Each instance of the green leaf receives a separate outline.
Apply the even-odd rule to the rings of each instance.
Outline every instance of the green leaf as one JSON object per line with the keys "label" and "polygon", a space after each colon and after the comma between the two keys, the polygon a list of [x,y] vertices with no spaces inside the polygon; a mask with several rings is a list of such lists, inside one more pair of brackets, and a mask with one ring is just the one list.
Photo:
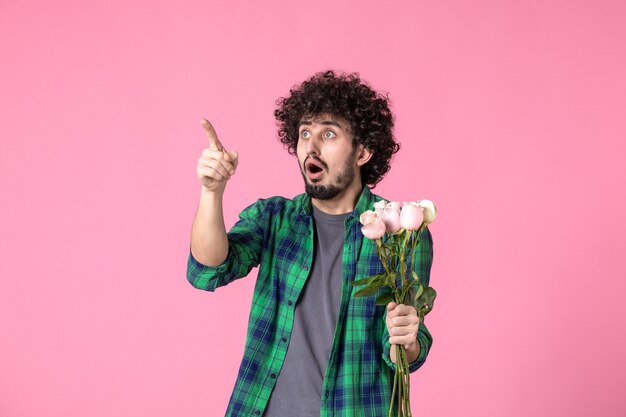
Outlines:
{"label": "green leaf", "polygon": [[376,305],[380,305],[385,306],[389,303],[393,301],[394,301],[393,294],[391,293],[384,293],[377,298],[375,302]]}
{"label": "green leaf", "polygon": [[380,282],[384,282],[384,281],[386,274],[385,272],[382,272],[371,277],[368,283],[371,284],[377,283]]}
{"label": "green leaf", "polygon": [[367,285],[371,277],[367,277],[365,278],[359,279],[352,282],[352,285],[355,286]]}
{"label": "green leaf", "polygon": [[422,317],[429,313],[433,309],[434,305],[434,301],[437,295],[435,290],[431,287],[425,287],[423,293],[416,299],[415,306],[422,316]]}
{"label": "green leaf", "polygon": [[369,296],[374,294],[385,284],[382,282],[376,282],[366,287],[361,289],[354,294],[355,297],[360,297]]}
{"label": "green leaf", "polygon": [[419,278],[416,272],[415,271],[411,271],[412,273],[412,275],[415,281],[419,282]]}
{"label": "green leaf", "polygon": [[352,285],[357,286],[368,285],[373,283],[380,279],[381,280],[385,278],[383,278],[385,274],[384,272],[372,276],[356,280],[352,282]]}
{"label": "green leaf", "polygon": [[417,284],[413,286],[415,293],[413,296],[413,301],[418,300],[421,295],[422,295],[424,291],[424,287],[420,284]]}

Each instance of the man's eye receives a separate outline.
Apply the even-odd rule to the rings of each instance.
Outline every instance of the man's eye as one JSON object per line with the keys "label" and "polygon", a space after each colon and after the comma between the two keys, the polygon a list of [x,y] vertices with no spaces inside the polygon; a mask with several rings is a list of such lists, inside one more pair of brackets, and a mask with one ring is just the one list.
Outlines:
{"label": "man's eye", "polygon": [[326,131],[324,134],[324,138],[327,139],[331,139],[335,137],[336,136],[334,132],[330,131]]}
{"label": "man's eye", "polygon": [[310,136],[310,132],[306,131],[304,131],[301,133],[301,137],[305,139],[308,139]]}

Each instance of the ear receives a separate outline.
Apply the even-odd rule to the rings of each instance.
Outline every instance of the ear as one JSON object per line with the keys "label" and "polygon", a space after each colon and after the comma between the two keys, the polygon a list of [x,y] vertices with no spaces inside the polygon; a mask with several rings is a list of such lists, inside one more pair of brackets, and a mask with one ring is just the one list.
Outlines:
{"label": "ear", "polygon": [[357,166],[362,166],[366,164],[371,158],[373,156],[373,152],[366,148],[361,144],[358,145],[356,164],[357,162]]}

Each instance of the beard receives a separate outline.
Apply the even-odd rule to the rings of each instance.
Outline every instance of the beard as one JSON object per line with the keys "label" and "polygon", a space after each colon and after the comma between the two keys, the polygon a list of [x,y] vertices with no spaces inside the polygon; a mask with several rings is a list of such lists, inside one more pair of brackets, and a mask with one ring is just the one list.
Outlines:
{"label": "beard", "polygon": [[334,198],[349,187],[353,182],[355,174],[353,166],[349,166],[341,172],[334,183],[325,185],[319,185],[312,183],[305,177],[305,192],[312,198],[323,200],[328,200]]}
{"label": "beard", "polygon": [[308,179],[304,170],[301,170],[305,184],[305,192],[312,198],[320,200],[327,200],[332,199],[344,191],[351,185],[354,180],[355,174],[355,169],[351,164],[357,150],[355,146],[345,162],[343,170],[339,174],[334,182],[326,185],[317,184],[313,183]]}

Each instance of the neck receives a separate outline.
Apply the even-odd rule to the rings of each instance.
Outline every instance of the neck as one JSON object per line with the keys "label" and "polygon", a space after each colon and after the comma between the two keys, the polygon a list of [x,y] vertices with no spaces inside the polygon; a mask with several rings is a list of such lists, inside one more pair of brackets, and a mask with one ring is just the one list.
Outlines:
{"label": "neck", "polygon": [[311,201],[314,206],[320,210],[328,214],[342,214],[354,211],[354,209],[362,191],[362,186],[360,178],[355,178],[355,181],[345,190],[332,199],[323,200],[312,198]]}

